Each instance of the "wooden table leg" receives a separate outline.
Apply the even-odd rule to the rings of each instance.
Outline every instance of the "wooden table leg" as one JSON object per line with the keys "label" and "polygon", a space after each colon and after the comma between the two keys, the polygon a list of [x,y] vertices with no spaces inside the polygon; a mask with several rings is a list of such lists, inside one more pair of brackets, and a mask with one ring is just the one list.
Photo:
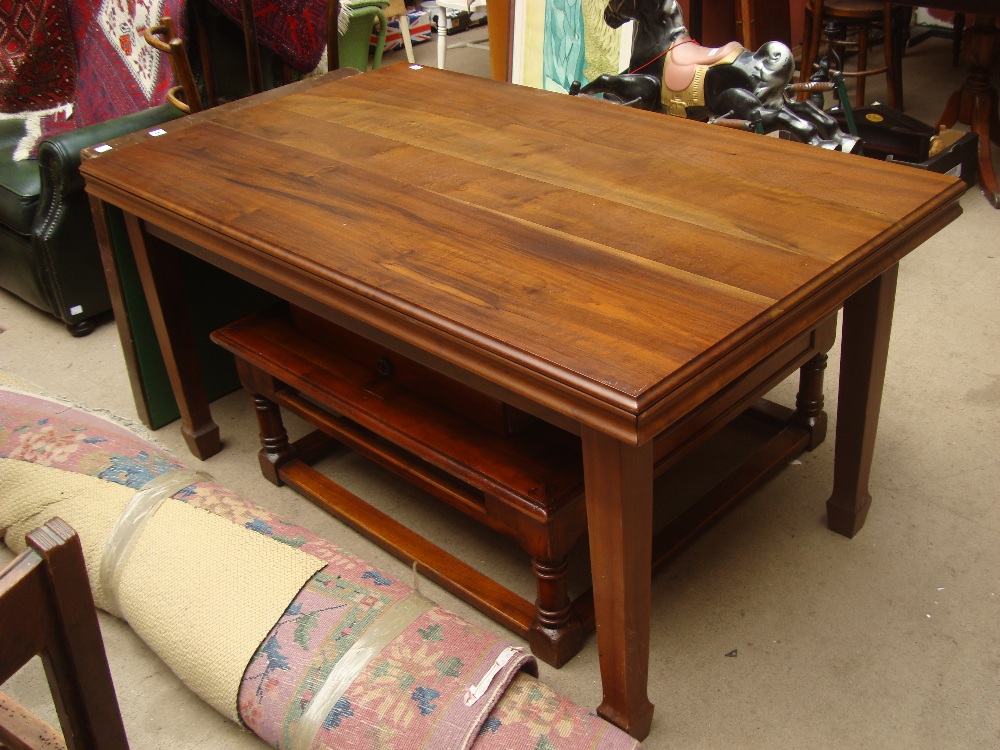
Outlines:
{"label": "wooden table leg", "polygon": [[654,453],[651,442],[641,446],[628,445],[585,426],[582,432],[583,458],[596,624],[603,694],[597,713],[641,741],[649,734],[654,705],[649,701],[647,691],[649,661],[653,475]]}
{"label": "wooden table leg", "polygon": [[827,503],[829,529],[852,538],[864,524],[871,501],[868,485],[878,422],[889,343],[898,269],[896,264],[850,297],[844,306],[841,352],[839,397],[837,417],[833,492]]}
{"label": "wooden table leg", "polygon": [[147,233],[135,216],[125,214],[125,219],[138,270],[172,389],[181,415],[183,436],[191,452],[200,459],[206,459],[221,450],[219,428],[213,421],[191,324],[183,292],[184,287],[177,256],[179,251],[167,243]]}
{"label": "wooden table leg", "polygon": [[113,244],[109,211],[119,210],[90,195],[90,204],[103,266],[109,290],[113,313],[138,417],[149,429],[155,429],[144,387],[138,353],[126,302],[125,289],[119,269],[119,265]]}

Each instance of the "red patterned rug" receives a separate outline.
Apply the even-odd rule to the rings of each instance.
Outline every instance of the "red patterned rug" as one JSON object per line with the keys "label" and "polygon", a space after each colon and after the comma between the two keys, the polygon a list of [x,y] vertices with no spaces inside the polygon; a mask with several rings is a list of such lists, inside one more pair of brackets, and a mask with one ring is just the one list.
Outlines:
{"label": "red patterned rug", "polygon": [[0,117],[16,116],[24,120],[30,135],[19,149],[18,154],[22,159],[32,152],[31,144],[39,136],[41,120],[70,112],[76,88],[76,69],[73,42],[65,0],[0,0]]}
{"label": "red patterned rug", "polygon": [[0,112],[24,119],[28,136],[16,155],[23,158],[34,153],[36,142],[42,138],[118,117],[163,103],[172,80],[168,59],[147,45],[141,35],[147,26],[168,15],[183,29],[185,0],[0,0]]}
{"label": "red patterned rug", "polygon": [[72,39],[65,0],[0,0],[0,111],[7,113],[46,110],[64,105],[71,101],[75,90],[76,76]]}
{"label": "red patterned rug", "polygon": [[185,2],[178,0],[70,0],[70,20],[77,52],[78,75],[77,92],[73,114],[68,120],[48,123],[43,132],[48,135],[108,120],[163,103],[172,81],[168,58],[147,45],[141,35],[148,25],[157,23],[162,16],[169,16],[182,28]]}
{"label": "red patterned rug", "polygon": [[[273,51],[280,59],[299,72],[306,73],[316,69],[326,45],[326,18],[327,0],[256,0],[253,4],[255,23],[259,42]],[[210,0],[216,6],[242,27],[242,16],[239,0]]]}

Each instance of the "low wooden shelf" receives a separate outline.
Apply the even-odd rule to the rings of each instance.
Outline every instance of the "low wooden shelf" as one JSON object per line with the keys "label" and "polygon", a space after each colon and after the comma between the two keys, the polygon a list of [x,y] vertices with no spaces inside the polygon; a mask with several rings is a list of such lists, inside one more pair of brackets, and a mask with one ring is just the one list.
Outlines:
{"label": "low wooden shelf", "polygon": [[[290,307],[252,316],[214,332],[211,338],[235,356],[241,380],[256,410],[261,434],[260,466],[270,482],[288,485],[526,640],[541,660],[559,667],[578,652],[595,623],[590,590],[571,598],[567,583],[568,556],[587,530],[580,437],[461,384],[301,309]],[[657,474],[665,471],[738,416],[747,414],[773,427],[774,436],[697,503],[676,517],[654,540],[654,567],[663,563],[728,508],[795,455],[820,443],[825,433],[822,392],[825,352],[833,344],[835,319],[751,369],[743,383],[693,414],[657,444]],[[315,469],[312,465],[339,443],[355,450],[490,528],[516,540],[529,555],[536,581],[536,602],[530,602],[383,513]],[[798,407],[795,411],[759,399],[776,381],[802,367]],[[288,409],[318,429],[293,443],[289,441],[280,411]]]}

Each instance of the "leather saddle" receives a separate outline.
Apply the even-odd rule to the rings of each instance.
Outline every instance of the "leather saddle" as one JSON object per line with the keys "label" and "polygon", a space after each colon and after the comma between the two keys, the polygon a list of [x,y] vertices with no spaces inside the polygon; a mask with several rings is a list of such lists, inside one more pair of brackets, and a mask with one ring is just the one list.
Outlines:
{"label": "leather saddle", "polygon": [[700,46],[692,40],[683,40],[671,47],[664,59],[662,80],[664,89],[674,92],[683,92],[690,88],[699,72],[717,64],[730,63],[746,49],[738,42],[732,41],[721,47],[708,47]]}

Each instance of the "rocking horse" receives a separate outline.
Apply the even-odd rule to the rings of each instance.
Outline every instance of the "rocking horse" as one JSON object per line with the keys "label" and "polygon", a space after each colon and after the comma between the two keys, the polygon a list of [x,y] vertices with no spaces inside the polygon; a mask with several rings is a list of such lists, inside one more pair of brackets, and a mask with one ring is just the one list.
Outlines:
{"label": "rocking horse", "polygon": [[610,0],[604,11],[605,23],[617,29],[629,20],[636,22],[629,71],[616,75],[604,74],[584,86],[574,81],[569,94],[589,96],[628,106],[709,121],[742,120],[764,133],[780,132],[795,140],[830,149],[853,151],[859,142],[857,138],[841,131],[836,120],[811,101],[794,101],[785,93],[794,73],[794,60],[790,49],[781,42],[771,40],[752,53],[734,40],[719,48],[702,47],[692,39],[684,25],[682,11],[677,0]]}

